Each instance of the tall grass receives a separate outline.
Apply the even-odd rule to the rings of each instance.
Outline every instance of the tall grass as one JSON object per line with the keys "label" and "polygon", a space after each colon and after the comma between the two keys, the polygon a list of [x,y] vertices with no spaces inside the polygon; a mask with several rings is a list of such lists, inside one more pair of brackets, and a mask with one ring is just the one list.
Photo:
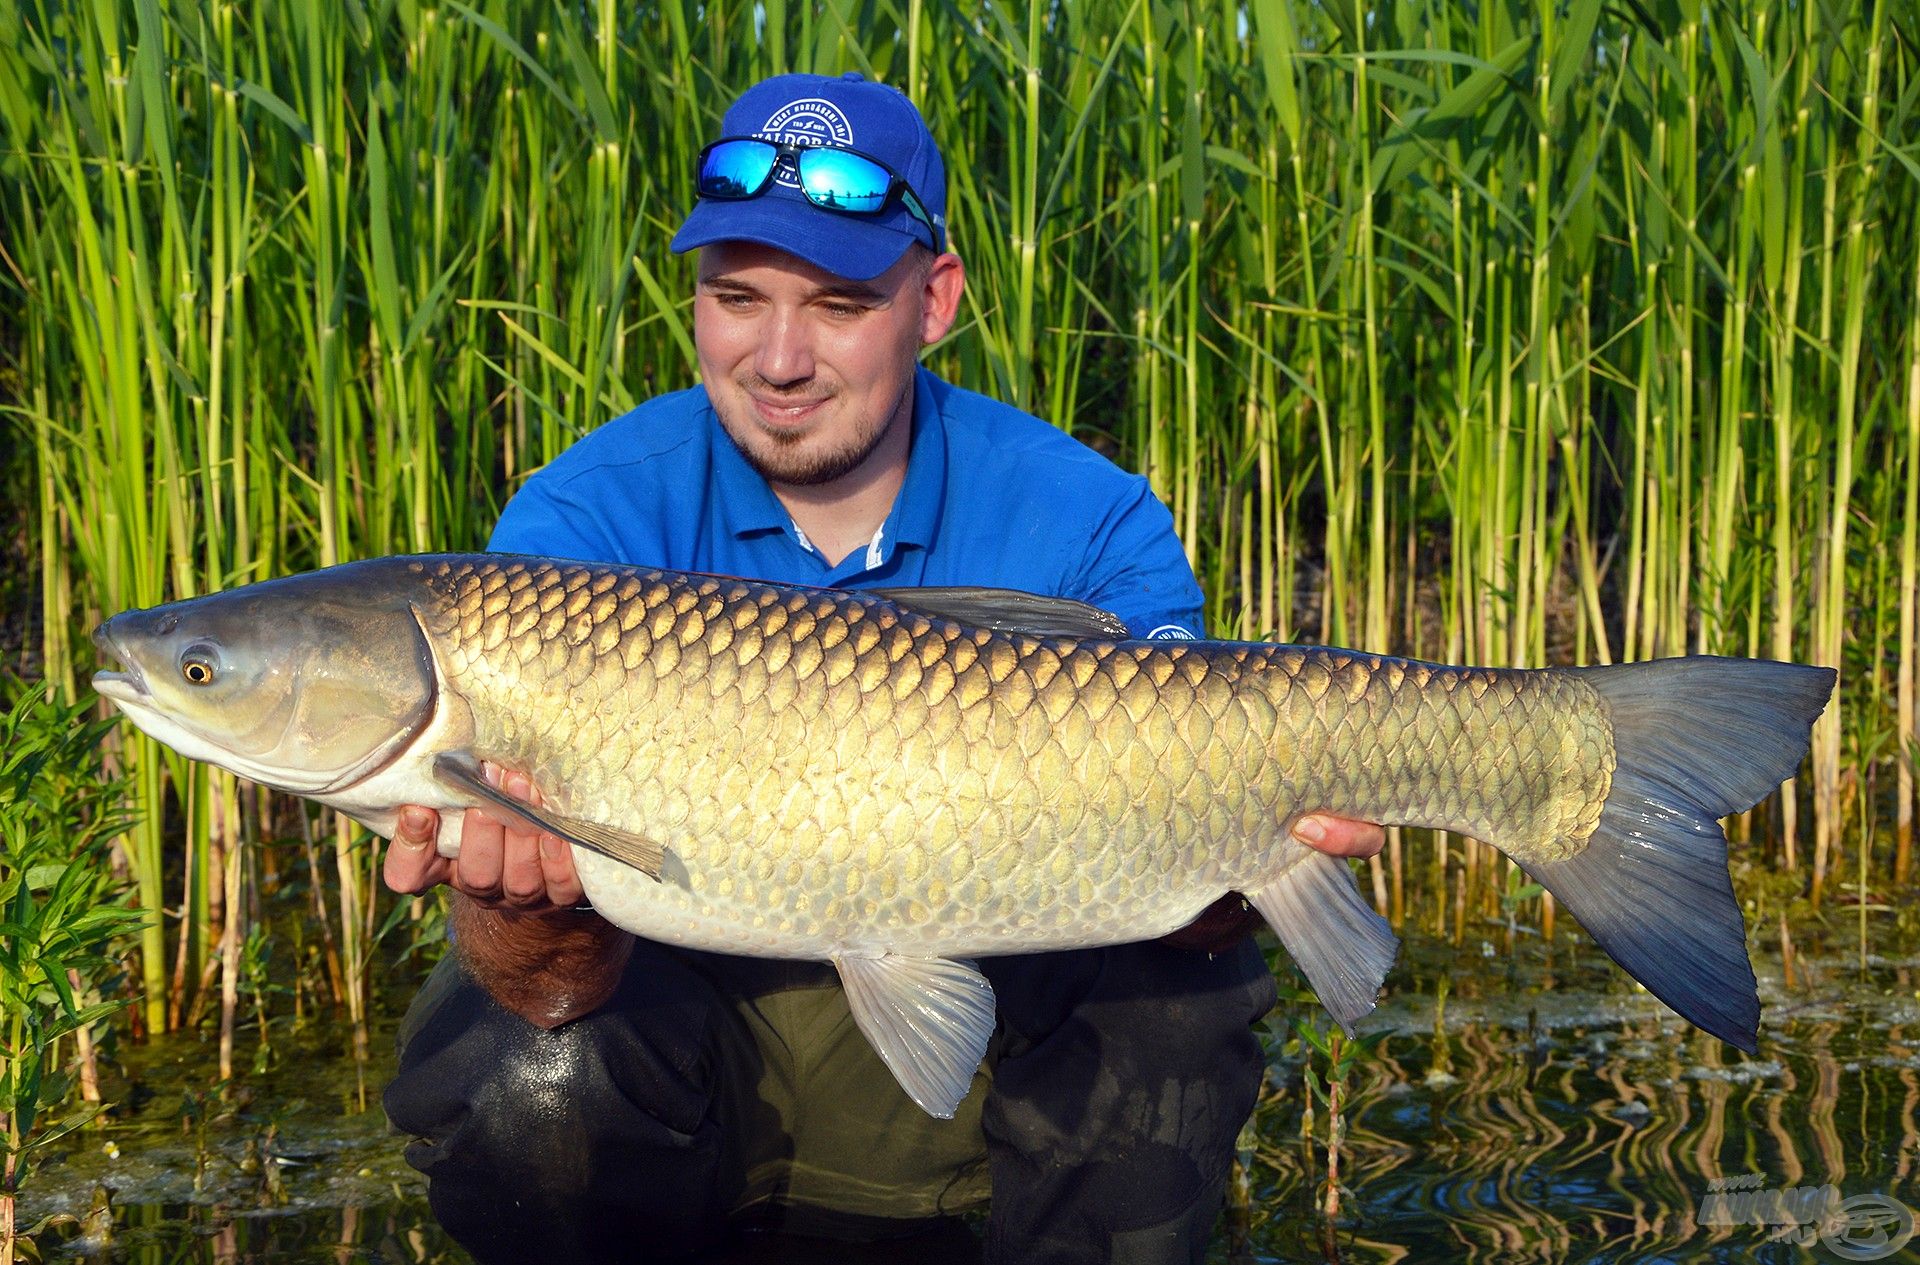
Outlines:
{"label": "tall grass", "polygon": [[[1335,0],[744,4],[530,7],[497,0],[338,6],[267,0],[145,0],[128,7],[0,0],[0,116],[6,120],[2,335],[17,461],[30,462],[48,676],[74,698],[91,661],[79,633],[103,613],[370,553],[477,546],[517,481],[609,415],[692,379],[688,262],[665,251],[688,197],[691,159],[734,91],[775,70],[861,71],[911,88],[948,152],[953,239],[972,275],[963,324],[930,358],[945,375],[1037,411],[1146,474],[1174,511],[1221,633],[1325,640],[1450,659],[1537,665],[1710,651],[1808,659],[1843,668],[1840,702],[1821,720],[1810,779],[1749,820],[1743,860],[1793,873],[1811,899],[1908,878],[1913,795],[1916,488],[1920,488],[1920,55],[1912,8],[1881,0],[1857,6],[1506,0],[1472,7]],[[250,898],[236,852],[273,829],[270,802],[121,731],[116,751],[139,805],[121,848],[150,919],[140,949],[144,1026],[181,1023],[215,981],[231,1015]],[[387,909],[369,844],[344,822],[309,818],[306,858],[336,995],[365,1039],[371,940]],[[1473,842],[1423,836],[1395,841],[1372,878],[1381,905],[1451,935],[1500,916],[1507,864]]]}

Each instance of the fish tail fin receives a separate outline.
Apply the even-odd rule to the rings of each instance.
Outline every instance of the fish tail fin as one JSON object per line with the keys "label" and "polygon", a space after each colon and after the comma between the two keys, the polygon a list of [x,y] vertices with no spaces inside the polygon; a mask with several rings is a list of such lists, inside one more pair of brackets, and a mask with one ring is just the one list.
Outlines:
{"label": "fish tail fin", "polygon": [[1751,1053],[1756,1049],[1759,1002],[1746,947],[1742,913],[1732,890],[1721,818],[1752,806],[1795,772],[1809,747],[1811,726],[1826,705],[1837,676],[1834,669],[1779,662],[1702,656],[1581,669],[1577,673],[1602,696],[1611,714],[1616,766],[1597,828],[1580,851],[1565,860],[1522,862],[1626,972],[1691,1023]]}

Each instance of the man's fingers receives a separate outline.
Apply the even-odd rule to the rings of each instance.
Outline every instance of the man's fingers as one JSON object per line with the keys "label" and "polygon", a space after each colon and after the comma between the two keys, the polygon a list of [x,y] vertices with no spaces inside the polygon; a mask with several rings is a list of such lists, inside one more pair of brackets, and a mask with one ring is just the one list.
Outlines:
{"label": "man's fingers", "polygon": [[482,809],[468,808],[463,819],[460,853],[455,862],[451,883],[458,890],[482,902],[498,901],[502,894],[501,882],[505,853],[505,828]]}
{"label": "man's fingers", "polygon": [[397,843],[389,844],[383,863],[383,879],[390,890],[400,894],[418,895],[449,879],[452,872],[452,861],[430,850],[412,851]]}
{"label": "man's fingers", "polygon": [[416,805],[408,805],[401,808],[398,817],[393,841],[416,851],[430,846],[436,841],[439,819],[438,812]]}
{"label": "man's fingers", "polygon": [[451,862],[437,853],[435,846],[438,829],[438,813],[416,806],[407,806],[401,810],[393,838],[387,849],[383,863],[383,880],[392,891],[407,894],[419,894],[446,880],[451,870]]}
{"label": "man's fingers", "polygon": [[520,909],[543,907],[549,903],[548,885],[545,877],[538,834],[510,827],[505,833],[501,882],[502,897],[507,905]]}
{"label": "man's fingers", "polygon": [[[396,892],[419,894],[444,881],[484,906],[504,906],[529,911],[578,905],[584,898],[567,843],[551,835],[502,822],[481,808],[467,809],[462,824],[460,855],[453,860],[439,856],[435,847],[439,828],[439,814],[416,805],[402,808],[382,866],[385,882]],[[527,775],[485,766],[487,779],[511,797],[536,806],[542,801]]]}
{"label": "man's fingers", "polygon": [[[545,907],[549,900],[540,847],[540,833],[511,824],[505,828],[501,884],[504,902],[511,907],[524,910]],[[519,772],[507,772],[501,780],[502,789],[513,799],[537,805],[539,800],[529,778]]]}
{"label": "man's fingers", "polygon": [[548,898],[557,906],[569,907],[579,904],[586,899],[573,862],[571,846],[564,840],[551,834],[543,834],[539,838],[539,857]]}
{"label": "man's fingers", "polygon": [[1326,854],[1346,858],[1366,858],[1377,854],[1385,844],[1385,831],[1377,824],[1320,814],[1302,817],[1294,826],[1293,834],[1300,841]]}
{"label": "man's fingers", "polygon": [[511,797],[536,807],[542,806],[543,799],[526,774],[517,772],[510,772],[505,775],[503,788]]}
{"label": "man's fingers", "polygon": [[[483,809],[468,809],[453,885],[483,905],[529,912],[575,905],[584,899],[567,844],[555,836],[496,819]],[[510,798],[538,807],[544,801],[527,775],[486,763],[482,774]]]}

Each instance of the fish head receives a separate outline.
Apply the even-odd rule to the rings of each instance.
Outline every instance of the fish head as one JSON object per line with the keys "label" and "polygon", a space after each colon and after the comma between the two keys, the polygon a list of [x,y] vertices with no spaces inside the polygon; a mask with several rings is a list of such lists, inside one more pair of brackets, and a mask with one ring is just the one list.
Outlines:
{"label": "fish head", "polygon": [[432,719],[437,695],[437,675],[430,644],[410,603],[331,572],[318,572],[116,615],[97,627],[92,637],[104,660],[117,658],[123,669],[95,673],[92,686],[145,732],[184,755],[223,767],[250,779],[308,796],[331,793],[352,785],[389,764]]}

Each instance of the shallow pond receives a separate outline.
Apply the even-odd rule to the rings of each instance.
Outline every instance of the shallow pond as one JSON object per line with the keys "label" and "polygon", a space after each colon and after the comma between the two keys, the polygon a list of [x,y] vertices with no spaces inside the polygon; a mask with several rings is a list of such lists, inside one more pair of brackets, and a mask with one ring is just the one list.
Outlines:
{"label": "shallow pond", "polygon": [[[1896,1246],[1920,1203],[1920,956],[1801,955],[1789,989],[1775,959],[1758,962],[1764,1008],[1759,1055],[1750,1058],[1685,1026],[1588,946],[1547,956],[1534,944],[1513,958],[1411,938],[1382,1005],[1361,1030],[1386,1034],[1348,1078],[1337,1216],[1324,1217],[1327,1111],[1316,1107],[1313,1145],[1302,1143],[1304,1061],[1276,1037],[1265,1102],[1246,1138],[1240,1207],[1221,1222],[1210,1261],[1920,1261],[1920,1242]],[[95,1237],[62,1220],[37,1239],[49,1259],[143,1262],[458,1262],[467,1258],[439,1229],[376,1104],[386,1066],[368,1069],[371,1111],[359,1112],[352,1061],[337,1050],[291,1045],[226,1114],[207,1097],[211,1047],[173,1039],[134,1051],[129,1102],[109,1127],[84,1131],[35,1173],[23,1195],[23,1224],[57,1213],[85,1219],[99,1185],[111,1188],[111,1212],[94,1214]],[[905,1247],[855,1255],[835,1246],[756,1238],[733,1260],[899,1260],[924,1265],[965,1258],[970,1238],[956,1231]]]}

